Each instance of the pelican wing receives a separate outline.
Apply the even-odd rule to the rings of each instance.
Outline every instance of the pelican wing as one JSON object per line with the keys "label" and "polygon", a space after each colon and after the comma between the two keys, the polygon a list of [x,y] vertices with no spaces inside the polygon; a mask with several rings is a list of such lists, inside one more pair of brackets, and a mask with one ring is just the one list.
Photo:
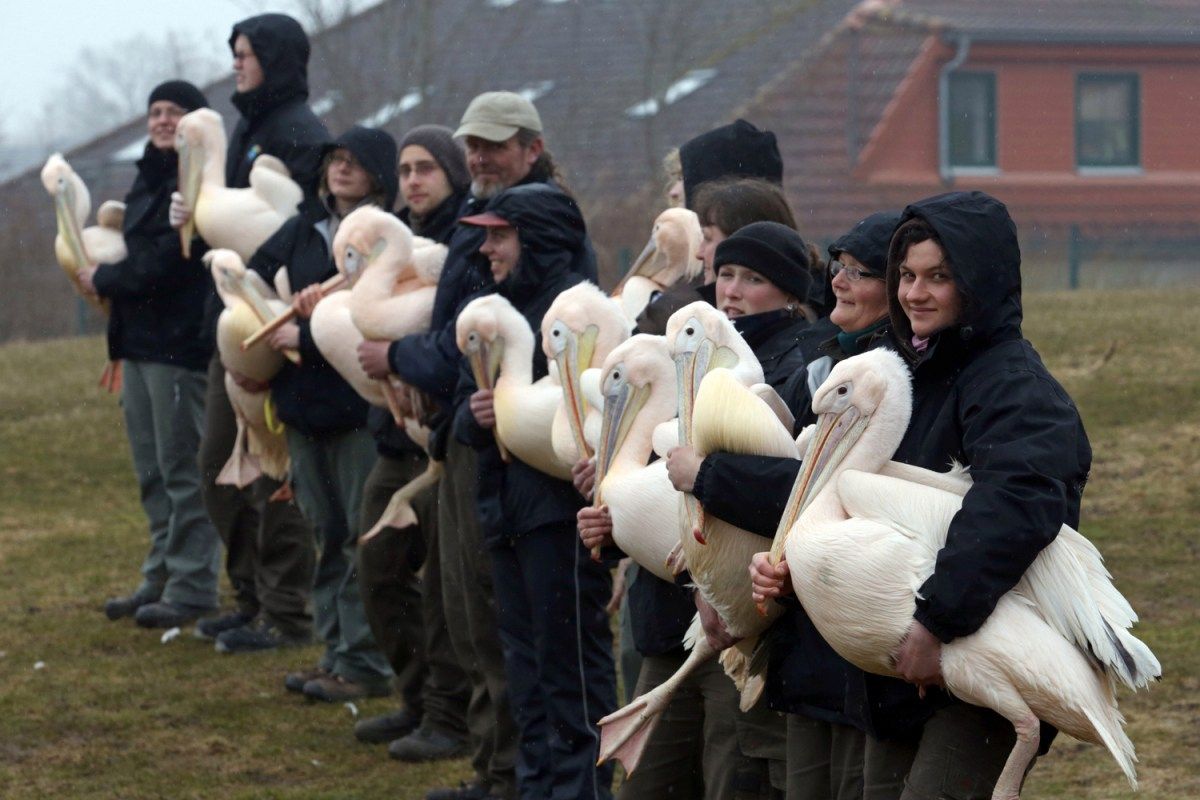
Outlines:
{"label": "pelican wing", "polygon": [[298,185],[288,174],[285,166],[282,173],[268,161],[268,157],[264,155],[258,157],[252,166],[249,178],[250,185],[254,192],[277,212],[286,218],[292,216],[303,197],[302,191]]}
{"label": "pelican wing", "polygon": [[752,392],[767,404],[770,409],[774,412],[779,421],[787,431],[791,431],[795,424],[794,416],[786,404],[773,387],[765,383],[758,383],[750,387]]}
{"label": "pelican wing", "polygon": [[693,412],[693,443],[698,453],[726,452],[798,458],[799,454],[789,429],[783,426],[775,410],[755,392],[740,383],[729,369],[717,368],[704,377],[695,401]]}

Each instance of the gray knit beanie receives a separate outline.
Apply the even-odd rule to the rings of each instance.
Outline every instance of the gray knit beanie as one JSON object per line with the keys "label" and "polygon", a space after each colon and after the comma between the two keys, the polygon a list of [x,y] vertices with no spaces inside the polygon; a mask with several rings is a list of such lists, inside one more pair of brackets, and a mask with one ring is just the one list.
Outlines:
{"label": "gray knit beanie", "polygon": [[432,124],[418,126],[407,132],[400,142],[399,149],[401,153],[408,145],[416,145],[426,148],[446,174],[452,189],[455,193],[467,190],[470,184],[470,176],[467,169],[465,152],[461,144],[453,138],[453,131],[447,127]]}

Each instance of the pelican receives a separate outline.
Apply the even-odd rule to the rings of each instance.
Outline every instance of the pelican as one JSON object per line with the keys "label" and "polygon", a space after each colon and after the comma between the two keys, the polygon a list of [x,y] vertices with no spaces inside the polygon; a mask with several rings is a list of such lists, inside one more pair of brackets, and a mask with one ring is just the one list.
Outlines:
{"label": "pelican", "polygon": [[532,374],[534,335],[528,321],[504,298],[498,295],[487,295],[471,302],[460,313],[456,322],[456,338],[459,349],[468,357],[480,388],[494,388],[495,434],[503,456],[507,450],[527,464],[553,477],[570,481],[572,464],[561,461],[554,454],[551,437],[553,419],[563,397],[561,388],[549,374],[533,383]]}
{"label": "pelican", "polygon": [[541,327],[543,350],[562,388],[563,400],[556,413],[552,425],[552,445],[555,454],[562,463],[572,464],[593,454],[601,406],[590,404],[582,385],[584,371],[598,370],[613,349],[629,337],[630,326],[619,306],[593,284],[585,282],[576,285],[560,293],[543,316]]}
{"label": "pelican", "polygon": [[665,460],[647,465],[651,452],[651,441],[656,425],[673,420],[676,409],[675,372],[669,349],[663,337],[637,334],[611,351],[602,368],[603,420],[598,449],[595,482],[598,504],[607,505],[613,522],[613,540],[624,552],[657,577],[672,583],[683,567],[670,561],[683,533],[678,494],[667,477]]}
{"label": "pelican", "polygon": [[83,227],[91,210],[90,194],[84,182],[58,152],[48,158],[41,172],[41,183],[54,200],[57,228],[54,246],[56,259],[77,292],[91,303],[107,313],[107,302],[84,292],[79,282],[78,271],[91,264],[120,262],[128,255],[122,230],[125,208],[124,203],[109,200],[102,204],[97,213],[97,226]]}
{"label": "pelican", "polygon": [[[243,352],[241,341],[282,309],[284,304],[271,298],[272,293],[259,276],[246,270],[240,257],[232,250],[216,249],[205,254],[205,263],[210,267],[218,292],[226,307],[219,317],[217,327],[217,345],[222,363],[226,368],[261,382],[268,382],[282,366],[285,355],[273,350],[263,341]],[[263,473],[282,481],[290,466],[282,426],[274,420],[269,391],[251,393],[239,386],[227,372],[225,385],[238,424],[233,452],[217,479],[217,483],[245,487]]]}
{"label": "pelican", "polygon": [[671,208],[662,212],[656,219],[648,242],[612,294],[619,299],[626,317],[633,323],[651,300],[655,292],[660,292],[683,280],[691,280],[703,270],[703,263],[695,257],[701,242],[701,228],[697,215],[688,209]]}
{"label": "pelican", "polygon": [[[897,677],[891,659],[907,632],[914,613],[916,592],[930,574],[970,482],[961,469],[946,476],[909,466],[907,479],[880,473],[904,436],[912,410],[909,373],[898,355],[877,349],[837,364],[812,401],[819,419],[771,549],[773,560],[785,552],[797,596],[824,639],[844,658],[867,672]],[[1162,667],[1146,645],[1128,633],[1137,616],[1113,585],[1096,548],[1065,525],[977,632],[942,646],[941,669],[946,688],[961,700],[995,710],[1013,724],[1018,738],[994,789],[993,798],[1018,798],[1022,778],[1039,745],[1039,719],[1083,741],[1105,745],[1135,789],[1134,748],[1124,731],[1114,692],[1117,680],[1137,689],[1160,675]]]}
{"label": "pelican", "polygon": [[[393,215],[373,206],[364,206],[349,214],[339,227],[333,243],[334,258],[340,272],[358,274],[347,301],[351,321],[365,339],[390,341],[428,329],[438,280],[447,250],[444,245],[413,235],[406,225]],[[411,501],[418,493],[439,481],[442,470],[442,463],[431,460],[425,472],[395,492],[381,517],[364,536],[365,541],[386,527],[405,528],[418,522]],[[398,382],[379,381],[379,387],[396,421],[413,440],[425,446],[430,432],[421,424],[419,411],[406,417],[400,414],[400,403],[396,393],[410,390]],[[363,261],[368,262],[366,267],[356,266]]]}
{"label": "pelican", "polygon": [[[760,614],[748,596],[751,589],[748,568],[753,554],[761,550],[763,539],[708,516],[704,521],[707,537],[693,533],[688,514],[675,499],[671,531],[682,544],[683,556],[697,590],[719,615],[729,633],[740,640],[722,655],[722,665],[742,693],[741,710],[749,710],[759,698],[766,681],[762,674],[750,675],[750,663],[760,635],[782,611],[774,604]],[[726,451],[796,457],[797,447],[771,407],[727,368],[714,368],[703,381],[695,403],[695,441],[698,452]],[[630,773],[636,768],[647,740],[661,712],[668,706],[675,691],[691,672],[718,653],[708,643],[696,619],[684,640],[691,651],[687,659],[667,681],[599,722],[601,733],[600,760],[619,759]],[[606,495],[613,518],[615,539],[619,521],[612,498]],[[607,481],[601,488],[609,492]]]}
{"label": "pelican", "polygon": [[278,158],[264,154],[255,159],[249,178],[250,188],[232,189],[225,186],[226,138],[220,113],[204,107],[191,112],[180,119],[176,129],[176,147],[179,157],[179,188],[192,212],[192,219],[180,230],[184,256],[188,257],[193,233],[197,230],[211,247],[233,249],[246,263],[258,248],[294,213],[303,196],[301,189],[290,177],[286,168]]}

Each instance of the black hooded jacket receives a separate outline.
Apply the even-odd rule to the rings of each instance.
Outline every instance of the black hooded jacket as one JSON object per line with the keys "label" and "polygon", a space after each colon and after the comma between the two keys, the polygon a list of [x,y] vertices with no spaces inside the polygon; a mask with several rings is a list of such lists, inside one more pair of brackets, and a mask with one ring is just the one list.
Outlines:
{"label": "black hooded jacket", "polygon": [[[456,344],[454,324],[458,311],[466,298],[493,285],[488,260],[478,251],[486,238],[482,228],[468,225],[456,225],[448,244],[449,249],[437,287],[429,332],[407,336],[393,343],[389,349],[389,362],[392,370],[406,382],[424,392],[449,408],[452,404],[459,375],[460,356]],[[595,282],[597,278],[596,257],[590,241],[585,232],[583,246],[573,254],[569,269],[581,278]],[[456,219],[482,212],[489,202],[468,195],[458,211]],[[557,189],[547,176],[537,176],[531,173],[518,186],[546,183]]]}
{"label": "black hooded jacket", "polygon": [[923,200],[906,208],[903,219],[922,218],[936,231],[963,301],[962,322],[933,335],[924,353],[917,353],[911,342],[911,327],[897,301],[898,269],[891,265],[887,276],[891,319],[901,351],[913,365],[913,419],[894,457],[904,463],[944,472],[954,460],[969,467],[973,483],[951,524],[933,573],[918,590],[916,619],[944,643],[975,632],[990,615],[999,599],[1017,583],[1041,550],[1054,539],[1063,523],[1078,528],[1081,496],[1091,465],[1091,448],[1076,407],[1061,385],[1051,376],[1031,344],[1022,335],[1020,256],[1015,227],[1003,203],[981,192],[955,192]]}
{"label": "black hooded jacket", "polygon": [[281,159],[305,193],[304,206],[311,210],[317,207],[317,183],[323,147],[329,138],[329,132],[307,105],[309,92],[307,70],[310,48],[308,38],[297,21],[284,14],[268,13],[246,19],[234,25],[229,41],[231,50],[239,35],[245,35],[250,42],[264,75],[264,82],[252,91],[235,93],[231,99],[241,116],[229,141],[226,164],[226,185],[232,188],[248,187],[251,166],[259,154],[268,153]]}
{"label": "black hooded jacket", "polygon": [[[409,207],[402,209],[397,215],[415,234],[447,245],[457,225],[458,211],[467,196],[465,191],[454,192],[428,214],[422,217],[419,224],[415,224]],[[406,453],[425,452],[422,448],[410,439],[404,431],[396,426],[389,410],[372,406],[368,412],[368,426],[376,441],[377,451],[380,455],[397,459]]]}
{"label": "black hooded jacket", "polygon": [[212,289],[211,279],[201,260],[206,246],[194,247],[190,261],[183,258],[178,232],[171,228],[168,219],[170,197],[177,185],[178,159],[174,150],[162,151],[147,143],[143,157],[137,163],[138,174],[127,196],[123,230],[128,256],[117,264],[100,264],[92,279],[99,295],[111,301],[111,314],[107,325],[109,358],[155,362],[197,370],[205,369],[213,351],[213,338],[204,334],[204,304]]}
{"label": "black hooded jacket", "polygon": [[[309,321],[296,319],[300,330],[300,366],[287,362],[271,382],[271,390],[280,420],[306,435],[319,436],[339,433],[362,427],[366,422],[368,404],[323,357],[312,338]],[[270,283],[279,269],[286,269],[292,293],[331,277],[337,272],[331,256],[332,224],[335,220],[329,209],[322,206],[321,213],[304,212],[289,219],[253,256],[248,266]],[[348,149],[371,175],[374,190],[381,193],[393,203],[397,189],[396,145],[391,136],[382,131],[354,126],[329,147]]]}
{"label": "black hooded jacket", "polygon": [[[497,293],[508,300],[526,319],[535,333],[532,378],[535,382],[548,373],[547,361],[542,350],[540,332],[542,318],[559,293],[585,280],[572,266],[587,245],[585,223],[575,201],[554,185],[534,183],[509,189],[497,195],[487,207],[519,230],[521,253],[519,261],[507,279],[468,298],[463,305],[479,297]],[[466,401],[478,389],[462,358],[453,428],[455,438],[479,451],[479,478],[477,502],[484,542],[493,544],[551,525],[564,524],[574,529],[576,514],[584,501],[571,483],[548,476],[514,457],[507,464],[501,459],[492,430],[481,428],[476,422]]]}

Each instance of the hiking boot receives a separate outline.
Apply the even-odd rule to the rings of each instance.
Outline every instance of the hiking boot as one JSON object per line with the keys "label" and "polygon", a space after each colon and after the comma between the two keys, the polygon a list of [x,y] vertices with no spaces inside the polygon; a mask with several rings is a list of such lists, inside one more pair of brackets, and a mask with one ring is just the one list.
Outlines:
{"label": "hiking boot", "polygon": [[126,617],[133,616],[141,607],[158,601],[160,595],[138,590],[127,596],[111,598],[106,601],[104,607],[104,612],[107,618],[114,621]]}
{"label": "hiking boot", "polygon": [[194,636],[202,639],[215,640],[222,633],[250,624],[255,618],[255,614],[241,610],[237,610],[229,613],[199,620],[193,630]]}
{"label": "hiking boot", "polygon": [[451,736],[428,728],[422,727],[408,735],[389,744],[388,751],[390,757],[405,762],[423,762],[452,759],[463,756],[467,753],[468,745],[466,740]]}
{"label": "hiking boot", "polygon": [[393,713],[367,718],[356,723],[354,727],[354,735],[361,742],[373,744],[384,744],[404,737],[416,730],[420,722],[420,717],[407,709],[402,709]]}
{"label": "hiking boot", "polygon": [[134,614],[135,621],[139,626],[147,628],[159,628],[164,629],[183,626],[213,612],[212,608],[183,605],[162,601],[158,601],[141,606]]}
{"label": "hiking boot", "polygon": [[456,788],[436,788],[428,791],[425,796],[425,800],[502,800],[501,796],[490,793],[485,785],[479,781],[473,781],[469,783],[462,783]]}
{"label": "hiking boot", "polygon": [[303,646],[311,642],[311,636],[300,635],[296,636],[286,635],[275,626],[265,620],[260,620],[256,623],[248,624],[221,632],[216,639],[215,649],[219,652],[228,654],[263,651],[287,647]]}
{"label": "hiking boot", "polygon": [[309,682],[313,680],[331,675],[329,670],[321,666],[313,668],[289,673],[285,676],[284,685],[286,690],[295,693],[303,693],[305,685]]}
{"label": "hiking boot", "polygon": [[366,697],[383,697],[391,694],[392,690],[389,680],[371,684],[357,682],[335,674],[329,674],[309,681],[303,685],[303,694],[310,699],[333,703],[352,701]]}

